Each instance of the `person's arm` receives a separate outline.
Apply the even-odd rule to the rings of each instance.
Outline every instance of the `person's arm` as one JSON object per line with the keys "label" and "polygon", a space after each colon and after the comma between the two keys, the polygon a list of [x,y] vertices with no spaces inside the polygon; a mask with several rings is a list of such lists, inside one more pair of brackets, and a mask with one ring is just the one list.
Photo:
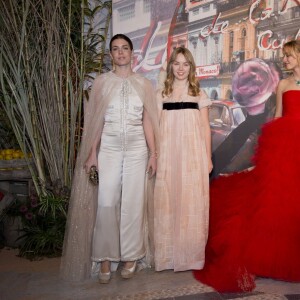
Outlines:
{"label": "person's arm", "polygon": [[277,87],[276,96],[276,103],[275,118],[283,117],[282,116],[282,98],[283,90],[285,83],[285,81],[283,80],[281,80],[278,85]]}
{"label": "person's arm", "polygon": [[158,118],[159,124],[160,122],[161,115],[162,111],[163,103],[162,91],[161,89],[160,89],[156,91],[156,102],[157,106]]}
{"label": "person's arm", "polygon": [[212,160],[211,155],[212,157],[211,142],[211,131],[210,127],[209,118],[208,108],[207,106],[200,109],[201,117],[203,122],[204,128],[204,133],[206,149],[207,153],[208,167],[209,174],[212,171],[213,167]]}
{"label": "person's arm", "polygon": [[209,173],[211,172],[213,168],[212,157],[211,132],[209,118],[209,108],[212,103],[207,94],[204,90],[201,90],[200,93],[199,101],[198,102],[200,110],[201,116],[203,122],[204,130],[205,141],[207,154],[208,165],[208,169]]}
{"label": "person's arm", "polygon": [[101,138],[100,134],[94,142],[92,146],[88,157],[86,161],[85,160],[84,168],[87,174],[88,172],[89,174],[91,166],[96,166],[96,167],[98,171],[98,166],[97,151],[99,148]]}
{"label": "person's arm", "polygon": [[157,155],[155,143],[155,139],[154,132],[149,114],[145,108],[144,107],[143,118],[143,125],[145,136],[150,153],[146,172],[150,174],[150,178],[156,173],[157,165]]}
{"label": "person's arm", "polygon": [[[101,76],[96,77],[93,83],[88,101],[85,102],[84,111],[84,123],[85,121],[84,131],[86,131],[90,127],[93,122],[93,118],[95,118],[95,112],[98,99],[97,95],[99,95],[103,86],[103,76],[99,75]],[[87,174],[88,172],[89,174],[91,166],[96,166],[98,170],[98,165],[97,152],[99,148],[101,136],[101,134],[99,134],[92,145],[87,158],[83,166]],[[85,134],[89,134],[88,130]]]}

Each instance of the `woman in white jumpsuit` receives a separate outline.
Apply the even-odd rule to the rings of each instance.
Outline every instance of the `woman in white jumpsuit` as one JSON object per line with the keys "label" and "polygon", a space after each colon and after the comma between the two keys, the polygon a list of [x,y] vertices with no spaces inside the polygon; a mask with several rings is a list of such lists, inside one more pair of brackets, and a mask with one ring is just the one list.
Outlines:
{"label": "woman in white jumpsuit", "polygon": [[[113,37],[110,42],[110,51],[114,66],[114,71],[98,76],[94,82],[85,116],[85,133],[82,140],[82,148],[79,155],[80,164],[87,174],[93,164],[99,170],[99,187],[89,197],[88,193],[95,188],[89,184],[82,189],[76,185],[82,186],[82,182],[76,179],[79,175],[75,171],[71,197],[72,204],[69,212],[62,265],[62,274],[65,279],[84,279],[91,268],[86,259],[89,251],[91,262],[101,262],[99,277],[101,283],[109,282],[111,275],[111,262],[125,262],[120,275],[124,278],[131,278],[136,268],[136,262],[146,256],[145,236],[147,223],[146,216],[146,201],[145,182],[156,173],[157,150],[154,132],[157,130],[157,116],[154,92],[150,81],[133,72],[131,68],[132,42],[126,35],[118,34]],[[97,193],[97,208],[89,203],[88,197],[94,198]],[[82,242],[92,244],[83,251],[77,245]],[[79,215],[78,209],[87,209],[85,218]],[[79,264],[82,268],[76,268],[71,264]],[[89,229],[79,229],[79,224]],[[84,162],[82,151],[87,156]],[[75,275],[76,270],[82,275]],[[89,212],[92,220],[88,220]],[[84,219],[89,223],[84,225]],[[81,259],[83,253],[85,258]],[[82,175],[82,170],[78,172]]]}

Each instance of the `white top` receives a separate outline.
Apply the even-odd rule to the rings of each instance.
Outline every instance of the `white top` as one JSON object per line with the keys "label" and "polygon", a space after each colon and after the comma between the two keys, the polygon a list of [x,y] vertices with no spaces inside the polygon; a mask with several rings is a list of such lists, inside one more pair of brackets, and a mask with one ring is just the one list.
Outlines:
{"label": "white top", "polygon": [[108,105],[104,118],[105,124],[104,122],[103,134],[115,135],[120,137],[122,146],[127,144],[127,136],[129,135],[144,134],[143,129],[143,121],[142,123],[143,115],[143,104],[134,88],[130,85],[129,81],[125,79],[119,78],[120,83],[114,89],[111,96],[111,99]]}

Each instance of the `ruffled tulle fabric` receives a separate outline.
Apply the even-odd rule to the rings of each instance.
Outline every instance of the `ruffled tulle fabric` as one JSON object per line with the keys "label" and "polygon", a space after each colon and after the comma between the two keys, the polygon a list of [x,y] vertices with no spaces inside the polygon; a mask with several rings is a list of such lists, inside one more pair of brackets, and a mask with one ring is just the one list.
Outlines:
{"label": "ruffled tulle fabric", "polygon": [[300,178],[299,174],[300,162],[300,109],[300,91],[289,91],[284,93],[283,98],[284,117],[280,118],[268,123],[263,127],[254,159],[255,167],[252,171],[235,174],[228,177],[220,177],[211,184],[210,223],[208,243],[206,249],[206,262],[203,270],[194,272],[195,278],[221,292],[244,292],[253,290],[255,286],[255,276],[266,277],[288,281],[300,281],[300,193]]}
{"label": "ruffled tulle fabric", "polygon": [[[252,177],[249,173],[241,173],[215,180],[211,185],[211,193],[209,234],[205,257],[205,265],[203,270],[194,271],[195,278],[204,283],[213,287],[220,292],[231,292],[250,291],[255,287],[253,275],[249,273],[243,260],[243,254],[242,239],[244,235],[244,230],[245,216],[239,212],[243,211],[246,204],[243,200],[243,196],[250,191],[245,189]],[[236,179],[240,182],[236,185]]]}

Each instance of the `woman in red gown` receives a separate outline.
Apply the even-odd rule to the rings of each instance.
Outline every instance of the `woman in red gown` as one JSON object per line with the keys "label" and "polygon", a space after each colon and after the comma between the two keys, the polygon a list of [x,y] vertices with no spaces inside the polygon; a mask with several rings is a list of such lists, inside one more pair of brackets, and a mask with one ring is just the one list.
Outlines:
{"label": "woman in red gown", "polygon": [[280,81],[277,90],[275,119],[263,127],[256,153],[254,157],[255,168],[251,171],[235,174],[215,180],[211,186],[210,227],[208,242],[206,248],[206,262],[203,270],[194,271],[195,278],[221,292],[230,292],[251,291],[255,286],[255,276],[266,277],[289,281],[300,281],[300,40],[287,42],[283,48],[283,62],[287,70],[291,71],[292,75]]}

